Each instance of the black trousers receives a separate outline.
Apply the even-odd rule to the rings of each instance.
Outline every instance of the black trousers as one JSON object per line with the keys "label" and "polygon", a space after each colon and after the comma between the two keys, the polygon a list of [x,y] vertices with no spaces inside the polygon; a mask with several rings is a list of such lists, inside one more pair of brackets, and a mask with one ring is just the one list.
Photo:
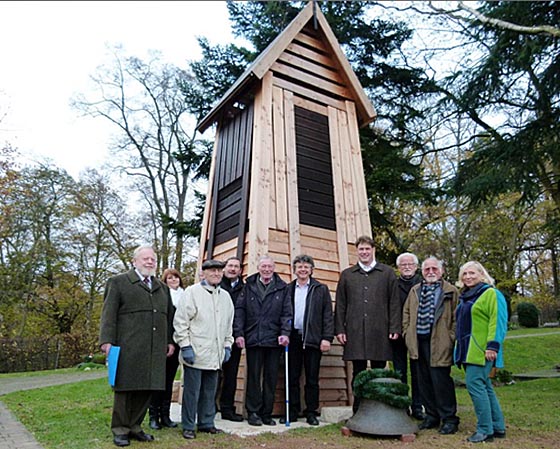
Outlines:
{"label": "black trousers", "polygon": [[152,391],[148,390],[134,391],[114,392],[114,399],[111,424],[111,429],[114,435],[127,435],[131,432],[138,433],[142,430],[141,425],[144,419],[151,400]]}
{"label": "black trousers", "polygon": [[303,367],[305,374],[304,396],[306,408],[303,415],[316,414],[319,407],[319,377],[320,363],[322,355],[320,349],[308,347],[304,348],[301,336],[297,331],[291,334],[288,354],[289,386],[289,416],[293,418],[298,416],[301,410],[300,379]]}
{"label": "black trousers", "polygon": [[255,413],[266,419],[270,418],[272,415],[276,385],[278,378],[278,371],[282,347],[275,348],[263,347],[246,348],[247,378],[245,407],[248,413]]}
{"label": "black trousers", "polygon": [[431,357],[430,336],[427,336],[418,336],[418,348],[419,352],[418,367],[418,377],[420,388],[421,399],[425,409],[426,415],[426,419],[432,422],[438,422],[458,424],[460,419],[456,416],[457,406],[454,382],[451,376],[451,367],[430,367],[430,361]]}
{"label": "black trousers", "polygon": [[[401,381],[404,383],[408,383],[408,352],[405,341],[401,336],[396,340],[392,340],[393,364],[395,371],[401,372]],[[412,402],[411,407],[413,411],[422,411],[422,404],[419,389],[417,369],[417,362],[414,360],[410,360],[411,382],[410,381],[411,389],[411,394]]]}
{"label": "black trousers", "polygon": [[220,377],[221,389],[219,397],[219,408],[222,413],[235,413],[235,394],[237,387],[237,377],[242,350],[234,343],[232,347],[231,357],[228,361],[222,365],[222,369]]}
{"label": "black trousers", "polygon": [[[353,388],[354,381],[357,375],[361,372],[367,369],[367,360],[353,360],[352,363],[353,367],[352,378],[352,386]],[[378,368],[384,369],[386,365],[386,361],[369,360],[371,369]],[[358,410],[360,398],[354,395],[353,408],[354,414]]]}
{"label": "black trousers", "polygon": [[152,397],[150,405],[152,407],[170,406],[174,381],[179,365],[179,355],[180,349],[178,345],[175,345],[175,350],[172,356],[166,358],[166,373],[165,390],[161,391],[154,391]]}

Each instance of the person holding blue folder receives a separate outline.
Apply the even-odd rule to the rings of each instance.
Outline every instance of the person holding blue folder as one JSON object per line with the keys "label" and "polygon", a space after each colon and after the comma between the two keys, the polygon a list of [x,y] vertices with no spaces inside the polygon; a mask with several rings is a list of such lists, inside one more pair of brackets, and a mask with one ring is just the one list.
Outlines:
{"label": "person holding blue folder", "polygon": [[106,283],[101,319],[99,343],[102,351],[108,356],[114,356],[115,351],[110,350],[116,346],[120,348],[114,378],[114,399],[111,423],[114,444],[119,447],[130,446],[130,439],[145,442],[153,441],[155,437],[144,432],[141,426],[149,406],[153,391],[165,390],[166,366],[166,358],[172,356],[174,351],[173,338],[173,305],[168,286],[155,277],[157,263],[156,254],[151,246],[140,246],[134,252],[132,264],[134,268],[124,273],[111,277]]}

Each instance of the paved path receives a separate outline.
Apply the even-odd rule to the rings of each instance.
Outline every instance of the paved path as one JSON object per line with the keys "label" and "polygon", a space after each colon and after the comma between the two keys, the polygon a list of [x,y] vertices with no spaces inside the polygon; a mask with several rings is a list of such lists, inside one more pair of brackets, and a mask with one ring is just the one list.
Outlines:
{"label": "paved path", "polygon": [[43,449],[43,447],[37,442],[33,436],[15,417],[0,400],[0,449]]}
{"label": "paved path", "polygon": [[11,393],[16,391],[20,391],[51,386],[73,383],[80,381],[102,378],[107,376],[106,370],[100,369],[101,370],[83,371],[77,371],[73,373],[58,374],[46,375],[28,376],[9,378],[0,378],[0,396]]}
{"label": "paved path", "polygon": [[[13,392],[63,384],[105,377],[107,374],[105,370],[97,370],[95,371],[85,372],[81,371],[74,373],[46,375],[42,376],[36,376],[5,378],[0,379],[0,396]],[[0,449],[43,449],[43,447],[36,441],[34,437],[17,419],[0,400]]]}
{"label": "paved path", "polygon": [[512,335],[508,336],[506,333],[506,339],[515,339],[519,338],[536,337],[546,336],[551,335],[560,334],[560,331],[553,331],[555,332],[539,333],[528,334]]}

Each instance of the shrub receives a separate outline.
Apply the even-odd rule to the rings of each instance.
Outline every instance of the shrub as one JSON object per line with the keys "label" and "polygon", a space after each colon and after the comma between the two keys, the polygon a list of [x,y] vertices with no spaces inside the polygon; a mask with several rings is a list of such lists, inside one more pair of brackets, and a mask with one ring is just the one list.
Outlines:
{"label": "shrub", "polygon": [[522,302],[517,305],[517,309],[518,321],[520,325],[526,327],[531,328],[535,328],[539,326],[539,312],[538,308],[534,304],[527,302]]}
{"label": "shrub", "polygon": [[513,384],[515,383],[512,372],[504,369],[498,369],[495,374],[495,380],[498,384],[509,385]]}

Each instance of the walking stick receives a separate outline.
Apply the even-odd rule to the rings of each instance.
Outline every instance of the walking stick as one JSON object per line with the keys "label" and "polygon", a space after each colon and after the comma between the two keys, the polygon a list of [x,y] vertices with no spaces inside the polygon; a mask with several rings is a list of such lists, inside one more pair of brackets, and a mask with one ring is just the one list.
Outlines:
{"label": "walking stick", "polygon": [[285,426],[290,428],[289,411],[289,371],[288,366],[289,344],[285,346],[285,405]]}

